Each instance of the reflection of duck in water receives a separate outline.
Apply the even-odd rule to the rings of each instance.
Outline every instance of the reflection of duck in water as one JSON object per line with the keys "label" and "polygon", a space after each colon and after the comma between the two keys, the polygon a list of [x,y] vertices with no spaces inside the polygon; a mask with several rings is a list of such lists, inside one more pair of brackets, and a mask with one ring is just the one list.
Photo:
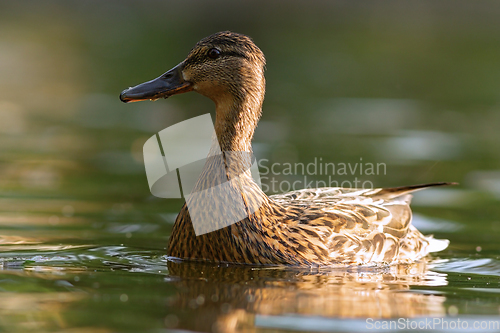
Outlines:
{"label": "reflection of duck in water", "polygon": [[[427,187],[445,185],[441,183],[375,190],[331,188],[308,189],[267,197],[256,184],[248,170],[242,174],[236,173],[239,180],[234,189],[243,199],[246,211],[251,212],[248,217],[234,224],[207,234],[195,236],[187,206],[184,205],[175,222],[169,246],[169,256],[184,259],[274,265],[314,266],[408,263],[420,259],[430,252],[444,249],[448,243],[425,237],[411,225],[410,192]],[[212,99],[216,106],[215,131],[223,154],[227,180],[235,179],[235,174],[228,162],[230,156],[238,156],[238,152],[251,152],[251,140],[260,117],[265,88],[264,70],[265,58],[260,49],[246,36],[230,32],[220,32],[206,38],[197,43],[183,62],[159,78],[123,91],[120,97],[124,102],[156,99],[194,90]],[[216,164],[208,162],[197,183],[209,187],[217,184]],[[224,217],[227,212],[222,201],[220,205],[203,207],[204,213]],[[235,164],[247,164],[242,156]]]}
{"label": "reflection of duck in water", "polygon": [[[360,318],[364,322],[365,318],[411,318],[425,316],[445,316],[444,302],[446,297],[415,292],[408,292],[411,286],[435,286],[447,284],[446,276],[428,271],[425,262],[409,265],[396,265],[382,269],[360,269],[349,272],[345,270],[333,270],[312,272],[299,269],[257,268],[239,265],[226,266],[195,263],[185,263],[168,262],[169,277],[179,292],[169,301],[170,316],[176,316],[177,328],[199,331],[234,332],[237,328],[251,332],[256,326],[272,328],[272,322],[291,323],[297,320],[322,317],[335,328],[334,318]],[[305,331],[318,331],[313,326]],[[193,321],[193,316],[199,319]]]}

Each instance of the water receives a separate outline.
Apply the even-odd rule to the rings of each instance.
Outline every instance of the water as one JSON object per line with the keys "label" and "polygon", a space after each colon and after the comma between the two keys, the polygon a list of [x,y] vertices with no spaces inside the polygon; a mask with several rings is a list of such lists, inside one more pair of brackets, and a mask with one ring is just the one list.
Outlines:
{"label": "water", "polygon": [[[0,332],[184,332],[188,331],[249,332],[400,331],[415,331],[419,326],[436,331],[500,332],[500,245],[499,99],[500,73],[498,39],[500,7],[496,3],[440,2],[356,4],[337,2],[312,5],[293,3],[286,12],[283,5],[261,3],[233,5],[220,1],[226,12],[195,2],[185,4],[160,2],[29,2],[2,2],[0,38],[0,248]],[[457,181],[459,186],[420,192],[414,197],[415,225],[425,233],[452,241],[449,248],[417,264],[380,269],[308,270],[179,263],[166,257],[169,234],[183,200],[161,200],[149,194],[141,155],[142,145],[152,134],[175,123],[213,110],[211,102],[193,93],[163,101],[125,105],[117,99],[121,89],[155,77],[177,64],[199,38],[225,28],[250,34],[268,57],[267,90],[264,114],[253,143],[269,193],[279,192],[296,181],[299,186],[311,181],[368,181],[379,187],[439,181]],[[325,174],[284,173],[285,163],[308,165],[321,159],[322,163],[382,163],[386,171]],[[278,163],[280,174],[264,174],[273,163]]]}

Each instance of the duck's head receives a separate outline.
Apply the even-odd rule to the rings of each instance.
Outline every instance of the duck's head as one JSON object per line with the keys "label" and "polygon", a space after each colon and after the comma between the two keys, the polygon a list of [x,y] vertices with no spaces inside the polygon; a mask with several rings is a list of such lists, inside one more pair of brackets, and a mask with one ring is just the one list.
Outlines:
{"label": "duck's head", "polygon": [[221,104],[232,103],[249,98],[256,98],[259,94],[263,96],[265,87],[264,75],[263,75],[265,60],[263,53],[253,42],[249,37],[241,34],[226,31],[214,34],[203,39],[197,43],[189,53],[185,60],[167,72],[155,79],[124,90],[119,97],[124,102],[132,102],[146,100],[153,100],[169,97],[173,95],[191,91],[195,91],[213,100],[217,106]]}

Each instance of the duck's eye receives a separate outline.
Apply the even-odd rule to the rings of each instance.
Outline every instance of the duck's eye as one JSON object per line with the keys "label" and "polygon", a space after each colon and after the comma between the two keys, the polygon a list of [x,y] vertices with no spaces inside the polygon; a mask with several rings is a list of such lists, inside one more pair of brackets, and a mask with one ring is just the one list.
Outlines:
{"label": "duck's eye", "polygon": [[213,58],[211,59],[215,59],[219,57],[220,55],[220,51],[218,49],[214,48],[213,48],[208,51],[208,57]]}

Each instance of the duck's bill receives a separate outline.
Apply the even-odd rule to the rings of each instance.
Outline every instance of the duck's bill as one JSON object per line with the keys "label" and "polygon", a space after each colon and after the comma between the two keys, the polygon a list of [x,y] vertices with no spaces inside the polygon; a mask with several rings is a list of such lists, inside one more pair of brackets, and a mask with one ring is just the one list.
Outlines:
{"label": "duck's bill", "polygon": [[181,71],[182,69],[182,63],[155,79],[138,85],[124,90],[120,95],[120,100],[126,103],[147,100],[156,100],[160,98],[167,98],[173,95],[191,91],[192,87],[191,83],[184,81]]}

